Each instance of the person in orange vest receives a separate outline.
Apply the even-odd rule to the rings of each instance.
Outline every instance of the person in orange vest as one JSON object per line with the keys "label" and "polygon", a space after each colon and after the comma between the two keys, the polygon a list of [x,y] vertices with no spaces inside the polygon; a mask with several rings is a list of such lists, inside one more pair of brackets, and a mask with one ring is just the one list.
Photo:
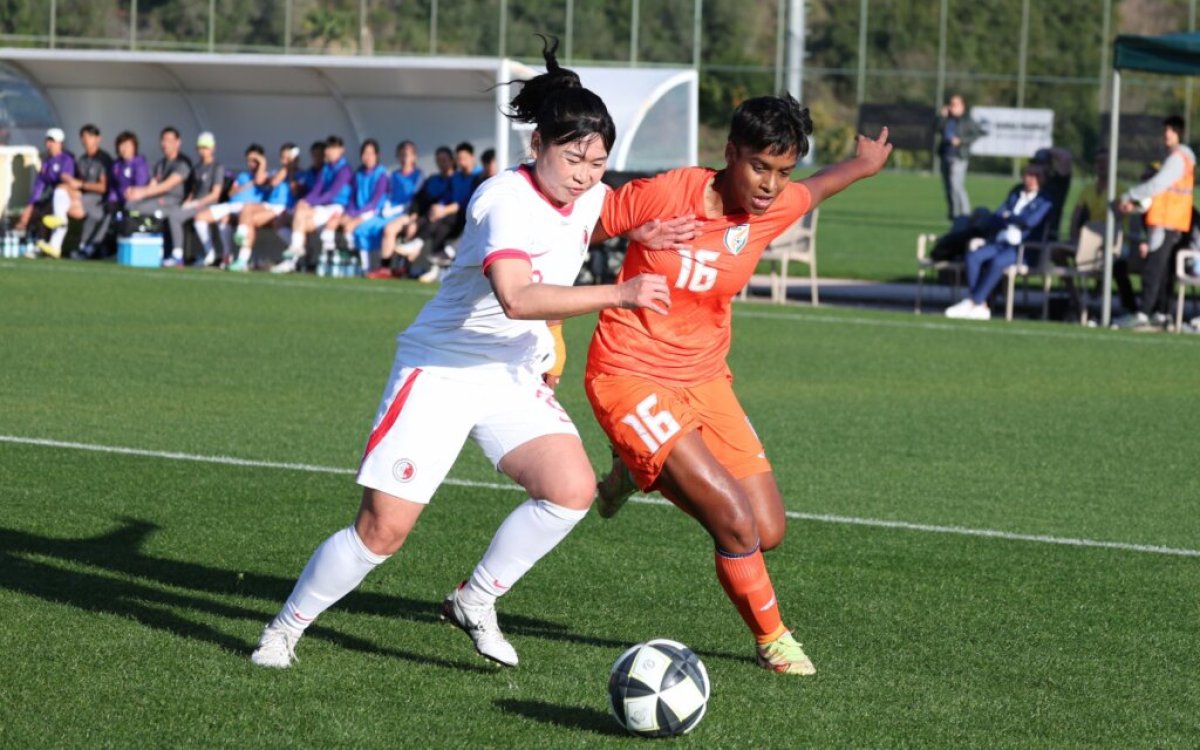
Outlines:
{"label": "person in orange vest", "polygon": [[1117,209],[1125,215],[1134,212],[1138,204],[1151,203],[1143,216],[1148,240],[1137,247],[1143,260],[1141,301],[1139,307],[1117,322],[1119,327],[1165,327],[1169,319],[1168,311],[1171,282],[1170,265],[1172,251],[1182,236],[1190,231],[1192,221],[1195,154],[1182,140],[1186,124],[1181,116],[1173,115],[1163,121],[1164,131],[1163,140],[1168,153],[1160,169],[1153,176],[1129,189],[1119,199]]}

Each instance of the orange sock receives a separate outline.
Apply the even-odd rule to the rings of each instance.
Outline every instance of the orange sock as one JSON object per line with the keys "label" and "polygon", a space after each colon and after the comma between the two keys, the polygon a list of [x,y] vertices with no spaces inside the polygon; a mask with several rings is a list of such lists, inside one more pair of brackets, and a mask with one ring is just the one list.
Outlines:
{"label": "orange sock", "polygon": [[758,643],[763,644],[775,640],[785,632],[774,591],[760,548],[756,546],[751,553],[731,554],[717,548],[715,554],[717,576],[728,597],[735,606],[746,624],[754,634]]}

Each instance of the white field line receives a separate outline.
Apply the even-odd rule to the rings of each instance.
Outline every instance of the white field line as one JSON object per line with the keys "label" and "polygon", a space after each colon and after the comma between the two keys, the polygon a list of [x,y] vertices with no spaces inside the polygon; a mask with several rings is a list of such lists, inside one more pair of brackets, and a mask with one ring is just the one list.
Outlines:
{"label": "white field line", "polygon": [[[991,529],[934,525],[892,520],[786,511],[788,518],[807,521],[978,537],[1069,546],[1109,549],[1132,552],[1189,557],[1200,557],[1200,550],[1056,536],[1017,533]],[[262,468],[341,475],[354,475],[355,469],[308,464],[246,459],[236,457],[203,455],[73,442],[0,434],[0,443],[6,443],[70,449],[104,453],[244,467]],[[509,491],[521,491],[520,487],[512,483],[487,482],[448,478],[445,485]],[[639,495],[632,498],[632,502],[665,506],[672,504],[664,499]]]}

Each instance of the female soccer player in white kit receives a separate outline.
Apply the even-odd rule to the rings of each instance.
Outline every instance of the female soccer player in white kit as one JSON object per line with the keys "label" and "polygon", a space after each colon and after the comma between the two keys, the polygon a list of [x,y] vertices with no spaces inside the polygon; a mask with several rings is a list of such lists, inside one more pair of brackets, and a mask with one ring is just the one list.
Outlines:
{"label": "female soccer player in white kit", "polygon": [[645,307],[665,314],[670,300],[665,277],[644,274],[617,285],[573,287],[608,188],[600,182],[616,129],[600,97],[581,86],[577,75],[557,65],[554,46],[544,51],[548,72],[526,82],[510,103],[513,120],[536,124],[531,143],[535,161],[497,175],[479,188],[468,207],[468,221],[453,265],[438,293],[399,337],[396,358],[356,480],[365,487],[356,523],[332,535],[315,551],[279,614],[267,625],[251,658],[257,665],[284,668],[295,660],[295,645],[306,627],[327,608],[357,587],[369,572],[399,549],[470,436],[496,466],[530,494],[504,521],[472,575],[445,598],[441,614],[470,635],[480,654],[504,665],[517,665],[517,654],[498,627],[494,603],[585,516],[595,493],[594,475],[574,425],[541,377],[554,363],[553,340],[545,322],[615,307]]}

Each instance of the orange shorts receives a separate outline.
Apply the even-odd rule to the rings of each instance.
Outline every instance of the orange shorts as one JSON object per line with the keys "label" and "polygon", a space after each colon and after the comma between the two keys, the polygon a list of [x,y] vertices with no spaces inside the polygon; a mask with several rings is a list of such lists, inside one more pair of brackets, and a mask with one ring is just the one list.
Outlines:
{"label": "orange shorts", "polygon": [[735,395],[729,378],[724,377],[687,387],[671,387],[635,375],[589,374],[585,381],[585,389],[597,420],[642,490],[653,489],[675,442],[692,429],[699,430],[703,442],[718,461],[737,479],[772,470],[762,445]]}

